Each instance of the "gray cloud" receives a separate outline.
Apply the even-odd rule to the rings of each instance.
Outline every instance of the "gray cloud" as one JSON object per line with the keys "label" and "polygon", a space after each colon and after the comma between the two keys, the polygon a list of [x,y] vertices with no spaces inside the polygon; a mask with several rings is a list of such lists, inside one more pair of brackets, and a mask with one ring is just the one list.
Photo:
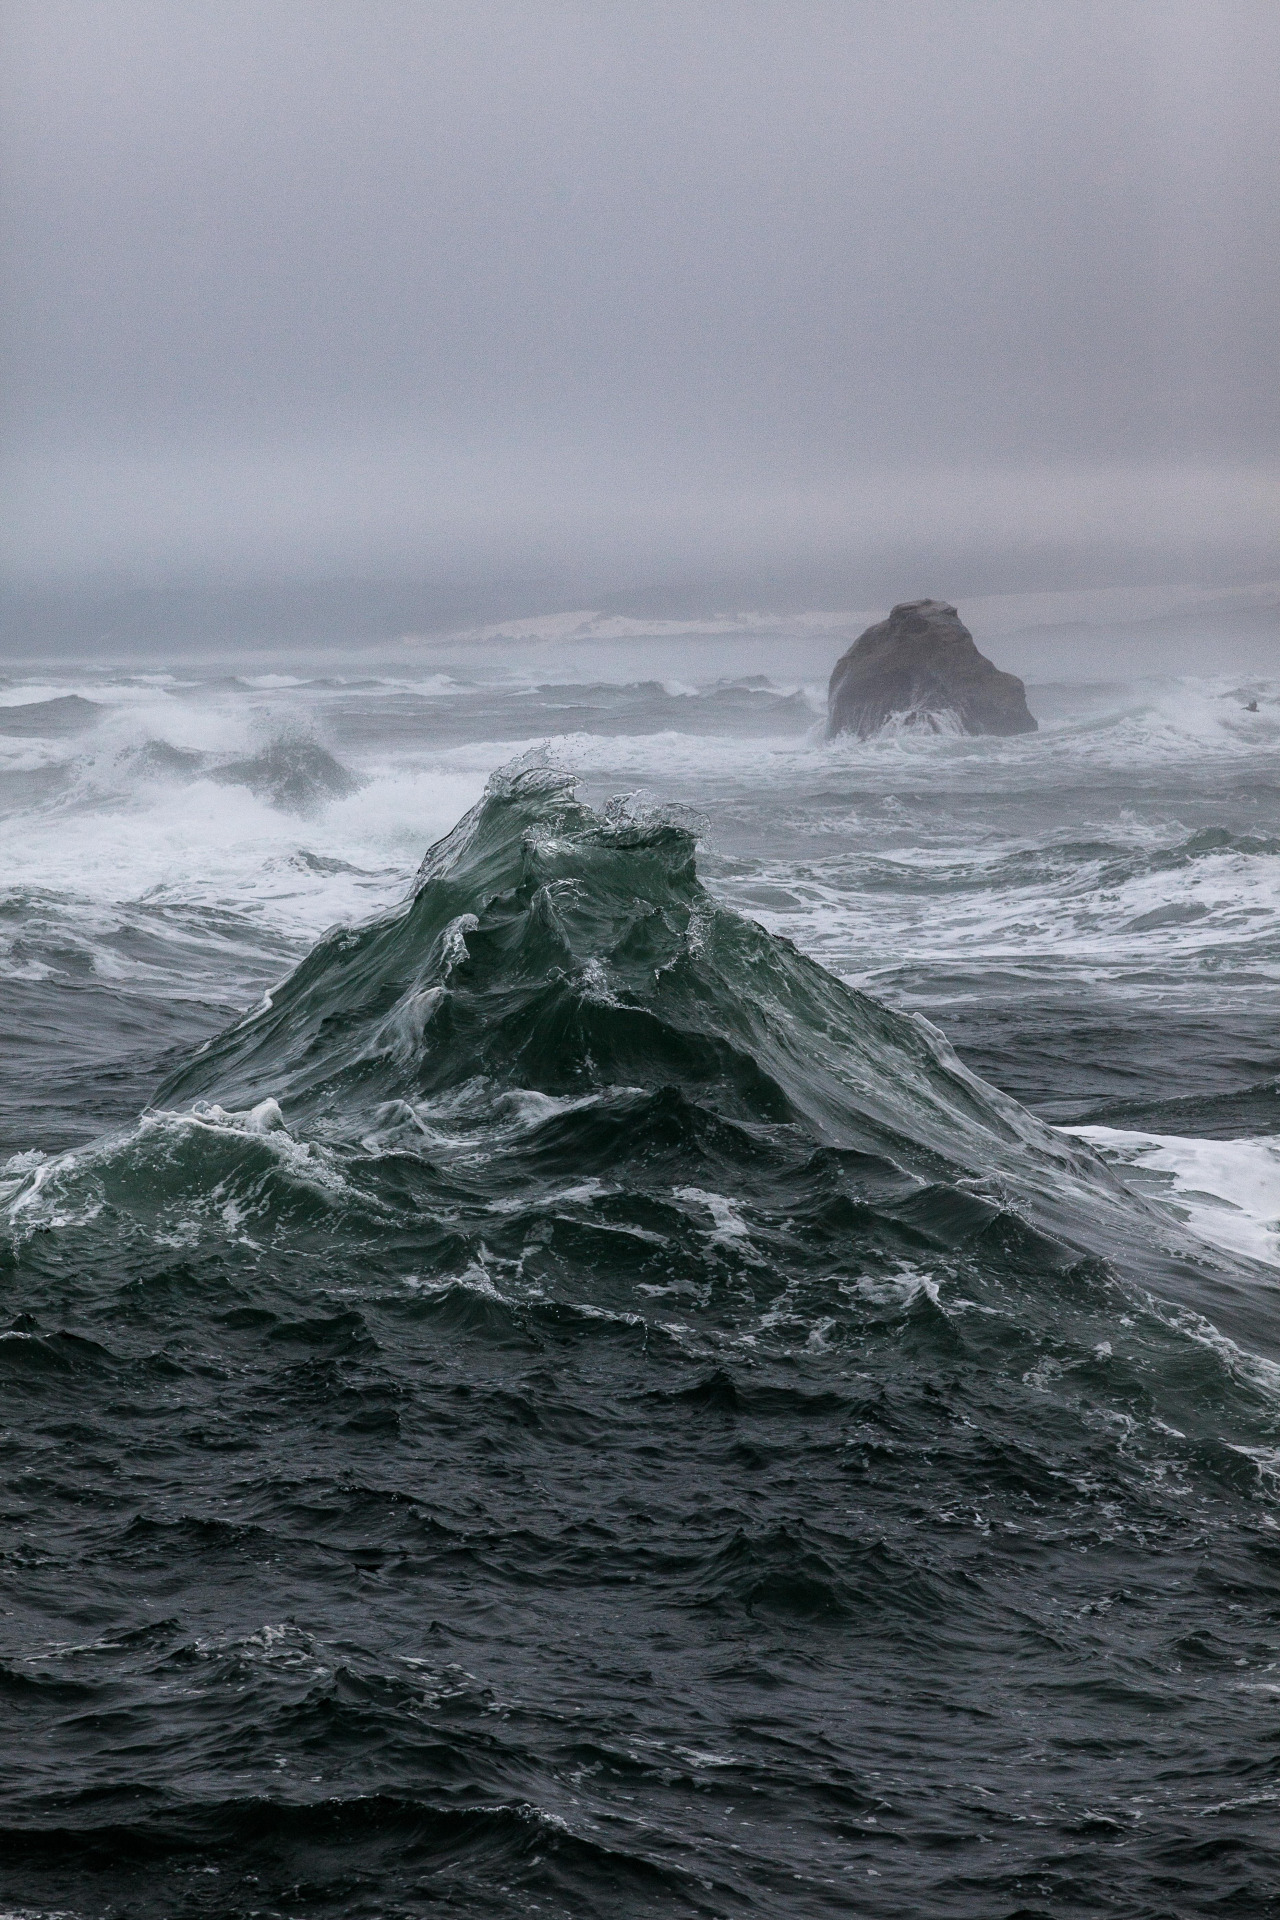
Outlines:
{"label": "gray cloud", "polygon": [[6,9],[3,153],[8,570],[21,580],[103,569],[131,577],[535,573],[600,589],[675,579],[746,591],[773,575],[799,595],[841,572],[963,563],[995,589],[1009,570],[1080,568],[1246,571],[1268,553],[1280,515],[1277,114],[1280,13],[1270,4],[1038,0],[897,3],[455,4],[43,0]]}

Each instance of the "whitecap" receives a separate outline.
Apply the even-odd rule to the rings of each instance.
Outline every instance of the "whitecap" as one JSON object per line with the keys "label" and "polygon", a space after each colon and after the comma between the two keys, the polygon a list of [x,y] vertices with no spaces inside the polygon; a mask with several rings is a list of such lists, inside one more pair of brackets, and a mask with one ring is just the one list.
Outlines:
{"label": "whitecap", "polygon": [[1087,1142],[1149,1195],[1168,1203],[1191,1230],[1215,1246],[1280,1268],[1280,1136],[1221,1140],[1158,1134],[1087,1125],[1060,1129]]}

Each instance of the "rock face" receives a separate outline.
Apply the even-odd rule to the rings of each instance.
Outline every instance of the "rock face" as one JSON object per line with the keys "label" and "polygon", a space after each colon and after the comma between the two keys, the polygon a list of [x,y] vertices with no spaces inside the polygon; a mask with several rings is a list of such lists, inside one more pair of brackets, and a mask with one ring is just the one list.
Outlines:
{"label": "rock face", "polygon": [[1013,674],[999,670],[979,651],[953,605],[927,599],[895,606],[887,619],[867,629],[836,664],[829,687],[828,736],[850,731],[865,739],[891,720],[944,732],[952,725],[967,733],[1009,735],[1037,731],[1037,722],[1027,708],[1024,683]]}

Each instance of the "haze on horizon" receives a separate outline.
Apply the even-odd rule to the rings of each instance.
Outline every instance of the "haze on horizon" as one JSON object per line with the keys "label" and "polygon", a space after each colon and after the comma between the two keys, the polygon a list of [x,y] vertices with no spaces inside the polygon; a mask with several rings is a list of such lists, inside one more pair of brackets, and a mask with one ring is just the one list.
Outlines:
{"label": "haze on horizon", "polygon": [[455,613],[622,603],[864,605],[911,588],[987,594],[1173,580],[1229,585],[1273,576],[1280,511],[1280,94],[1280,8],[1238,0],[843,0],[433,4],[431,0],[218,0],[9,0],[3,8],[4,527],[0,560],[11,596],[121,588],[206,590],[343,581],[432,583]]}

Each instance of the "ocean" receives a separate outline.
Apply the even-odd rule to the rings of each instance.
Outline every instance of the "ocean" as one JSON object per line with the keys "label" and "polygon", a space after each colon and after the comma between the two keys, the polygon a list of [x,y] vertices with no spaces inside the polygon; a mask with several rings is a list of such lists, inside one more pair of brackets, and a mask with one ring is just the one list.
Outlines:
{"label": "ocean", "polygon": [[0,1447],[5,1525],[0,1603],[0,1913],[29,1920],[221,1916],[963,1916],[965,1920],[1280,1915],[1280,679],[1160,679],[1029,686],[1039,734],[1008,740],[907,732],[826,743],[820,687],[770,672],[702,675],[695,645],[678,679],[579,658],[420,649],[304,667],[13,670],[0,687]]}

